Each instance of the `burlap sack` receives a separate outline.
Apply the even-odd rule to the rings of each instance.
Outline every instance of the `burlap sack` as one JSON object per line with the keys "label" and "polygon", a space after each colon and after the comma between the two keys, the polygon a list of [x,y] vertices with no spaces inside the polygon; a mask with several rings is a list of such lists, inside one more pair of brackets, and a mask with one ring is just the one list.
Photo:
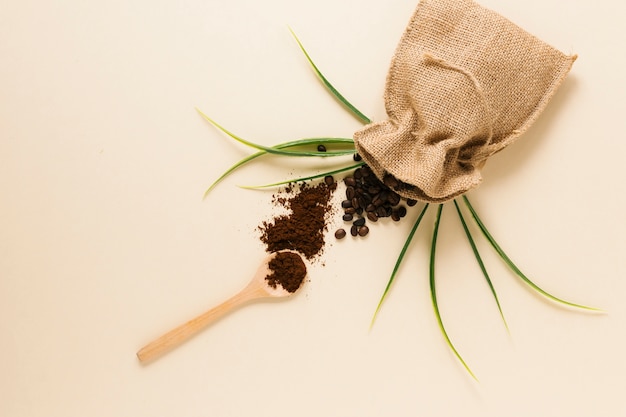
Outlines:
{"label": "burlap sack", "polygon": [[354,135],[357,151],[380,179],[391,174],[399,183],[396,189],[401,196],[430,202],[442,202],[453,198],[478,185],[482,179],[481,170],[488,157],[507,146],[528,129],[542,111],[569,71],[576,57],[563,54],[494,12],[486,9],[470,0],[421,0],[395,52],[388,75],[385,93],[385,104],[389,120],[368,125]]}

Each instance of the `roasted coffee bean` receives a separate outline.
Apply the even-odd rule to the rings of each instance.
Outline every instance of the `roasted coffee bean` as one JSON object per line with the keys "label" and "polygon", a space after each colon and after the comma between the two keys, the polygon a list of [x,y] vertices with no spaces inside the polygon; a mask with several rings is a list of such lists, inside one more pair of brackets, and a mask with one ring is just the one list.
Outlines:
{"label": "roasted coffee bean", "polygon": [[317,146],[317,151],[320,152],[326,152],[327,150],[325,146],[321,144]]}
{"label": "roasted coffee bean", "polygon": [[352,221],[353,219],[353,215],[351,214],[344,214],[343,216],[343,220],[347,222]]}
{"label": "roasted coffee bean", "polygon": [[[349,233],[356,236],[361,233],[360,228],[365,227],[365,221],[376,222],[385,217],[391,217],[393,221],[398,221],[407,215],[407,207],[415,206],[418,200],[410,199],[404,200],[395,190],[395,188],[400,188],[404,185],[391,174],[385,174],[382,181],[375,175],[369,166],[363,165],[357,169],[343,180],[346,187],[346,200],[342,203],[344,220],[353,222]],[[370,233],[367,227],[362,233]],[[400,204],[405,200],[405,205]]]}
{"label": "roasted coffee bean", "polygon": [[397,193],[393,192],[392,192],[388,195],[387,200],[392,206],[398,205],[401,199],[401,198]]}
{"label": "roasted coffee bean", "polygon": [[354,187],[350,186],[349,185],[346,189],[346,198],[349,200],[353,200],[351,199],[355,197],[355,191]]}
{"label": "roasted coffee bean", "polygon": [[369,232],[369,228],[366,226],[361,226],[358,230],[358,235],[361,236],[366,236]]}
{"label": "roasted coffee bean", "polygon": [[334,184],[334,180],[333,176],[329,175],[327,175],[326,177],[325,175],[324,181],[326,184],[326,185],[330,186]]}
{"label": "roasted coffee bean", "polygon": [[335,236],[338,239],[343,239],[346,235],[346,231],[342,228],[337,230],[336,229]]}
{"label": "roasted coffee bean", "polygon": [[356,154],[353,154],[353,160],[357,162],[361,161],[362,159],[362,158],[358,153],[354,153]]}
{"label": "roasted coffee bean", "polygon": [[397,188],[399,184],[396,178],[394,177],[390,174],[386,174],[383,179],[383,182],[387,187],[392,188]]}
{"label": "roasted coffee bean", "polygon": [[363,226],[365,224],[365,220],[366,221],[364,217],[361,217],[353,222],[354,225],[359,226]]}

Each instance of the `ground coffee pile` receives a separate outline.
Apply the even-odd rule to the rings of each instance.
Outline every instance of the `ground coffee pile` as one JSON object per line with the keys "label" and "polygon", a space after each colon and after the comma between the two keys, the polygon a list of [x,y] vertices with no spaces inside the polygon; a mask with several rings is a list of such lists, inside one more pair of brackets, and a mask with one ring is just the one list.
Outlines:
{"label": "ground coffee pile", "polygon": [[275,252],[287,249],[296,251],[302,254],[310,261],[322,252],[325,244],[324,234],[327,230],[327,216],[332,210],[331,199],[337,185],[332,177],[326,177],[324,182],[314,186],[308,184],[296,185],[291,185],[281,194],[274,197],[274,203],[283,206],[289,210],[289,214],[277,216],[271,221],[266,221],[258,228],[261,232],[261,240],[266,246],[267,252]]}
{"label": "ground coffee pile", "polygon": [[306,267],[301,257],[295,253],[286,251],[284,252],[278,252],[270,261],[268,265],[271,272],[266,278],[270,287],[275,288],[279,285],[291,294],[299,289],[306,275]]}

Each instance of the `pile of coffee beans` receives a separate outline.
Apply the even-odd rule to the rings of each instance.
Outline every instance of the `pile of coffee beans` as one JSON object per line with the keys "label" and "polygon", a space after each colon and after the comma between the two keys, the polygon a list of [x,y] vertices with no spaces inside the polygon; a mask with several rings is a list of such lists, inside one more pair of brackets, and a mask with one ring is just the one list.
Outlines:
{"label": "pile of coffee beans", "polygon": [[[397,180],[392,175],[386,175],[381,182],[366,164],[355,170],[352,175],[346,177],[343,181],[346,187],[345,198],[341,204],[343,211],[343,220],[350,225],[349,232],[352,236],[366,236],[369,232],[368,222],[377,222],[382,218],[390,218],[394,221],[400,221],[407,213],[407,209],[403,202],[408,206],[413,206],[418,202],[414,200],[405,200],[392,189],[398,186]],[[343,238],[348,234],[343,227],[334,232],[337,239]]]}

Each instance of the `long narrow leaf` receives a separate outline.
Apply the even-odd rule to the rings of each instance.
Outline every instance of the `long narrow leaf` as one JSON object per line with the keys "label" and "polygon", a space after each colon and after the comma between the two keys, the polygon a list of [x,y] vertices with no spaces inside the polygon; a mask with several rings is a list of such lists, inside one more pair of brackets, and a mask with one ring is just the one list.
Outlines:
{"label": "long narrow leaf", "polygon": [[458,204],[456,200],[454,200],[454,204],[466,235],[471,247],[477,262],[482,272],[494,298],[501,317],[503,321],[505,328],[509,331],[508,325],[504,316],[497,294],[495,289],[480,255],[477,247],[469,229],[462,213]]}
{"label": "long narrow leaf", "polygon": [[601,309],[590,307],[566,301],[555,296],[547,292],[538,286],[525,275],[512,261],[501,248],[489,232],[474,209],[466,196],[463,196],[463,200],[471,213],[473,218],[485,237],[507,266],[526,284],[532,289],[538,293],[551,300],[566,306],[592,311],[602,312]]}
{"label": "long narrow leaf", "polygon": [[[338,144],[353,145],[352,139],[338,138],[309,138],[305,139],[296,140],[283,143],[273,146],[276,149],[280,149],[296,147],[315,144]],[[249,162],[269,153],[263,150],[244,158],[237,162],[226,171],[216,180],[212,184],[205,192],[203,198],[206,198],[216,185],[237,169]],[[353,148],[351,152],[355,152]]]}
{"label": "long narrow leaf", "polygon": [[370,326],[370,328],[372,327],[379,311],[394,280],[401,263],[420,223],[430,204],[426,204],[414,224],[409,234],[397,259],[392,272],[385,289],[378,304],[373,316]]}
{"label": "long narrow leaf", "polygon": [[284,185],[286,184],[302,182],[325,177],[329,175],[333,175],[344,172],[356,169],[364,165],[364,161],[356,164],[334,170],[322,173],[304,177],[293,179],[283,181],[270,184],[254,186],[240,186],[241,188],[250,189],[255,189],[266,188]]}
{"label": "long narrow leaf", "polygon": [[[287,151],[274,147],[270,147],[254,143],[244,139],[236,135],[223,127],[198,109],[196,109],[201,115],[204,118],[215,127],[233,139],[241,143],[253,148],[264,151],[268,153],[286,156],[291,156],[308,157],[312,156],[323,157],[331,157],[352,154],[355,150],[343,150],[328,152],[323,152],[315,151],[317,152],[305,151]],[[350,139],[345,139],[346,143]]]}
{"label": "long narrow leaf", "polygon": [[361,121],[366,124],[371,123],[371,120],[360,111],[347,100],[343,95],[338,92],[335,88],[326,78],[321,72],[315,64],[299,39],[291,28],[289,28],[292,35],[296,41],[301,50],[304,54],[310,65],[318,77],[324,85],[335,98],[341,103],[356,117]]}
{"label": "long narrow leaf", "polygon": [[476,380],[478,380],[474,373],[471,370],[452,343],[445,329],[440,313],[437,300],[435,281],[435,257],[438,232],[440,222],[442,213],[443,204],[440,204],[438,208],[437,214],[435,222],[431,245],[429,274],[430,276],[430,287],[432,304],[438,323],[440,329],[449,347],[471,376]]}

